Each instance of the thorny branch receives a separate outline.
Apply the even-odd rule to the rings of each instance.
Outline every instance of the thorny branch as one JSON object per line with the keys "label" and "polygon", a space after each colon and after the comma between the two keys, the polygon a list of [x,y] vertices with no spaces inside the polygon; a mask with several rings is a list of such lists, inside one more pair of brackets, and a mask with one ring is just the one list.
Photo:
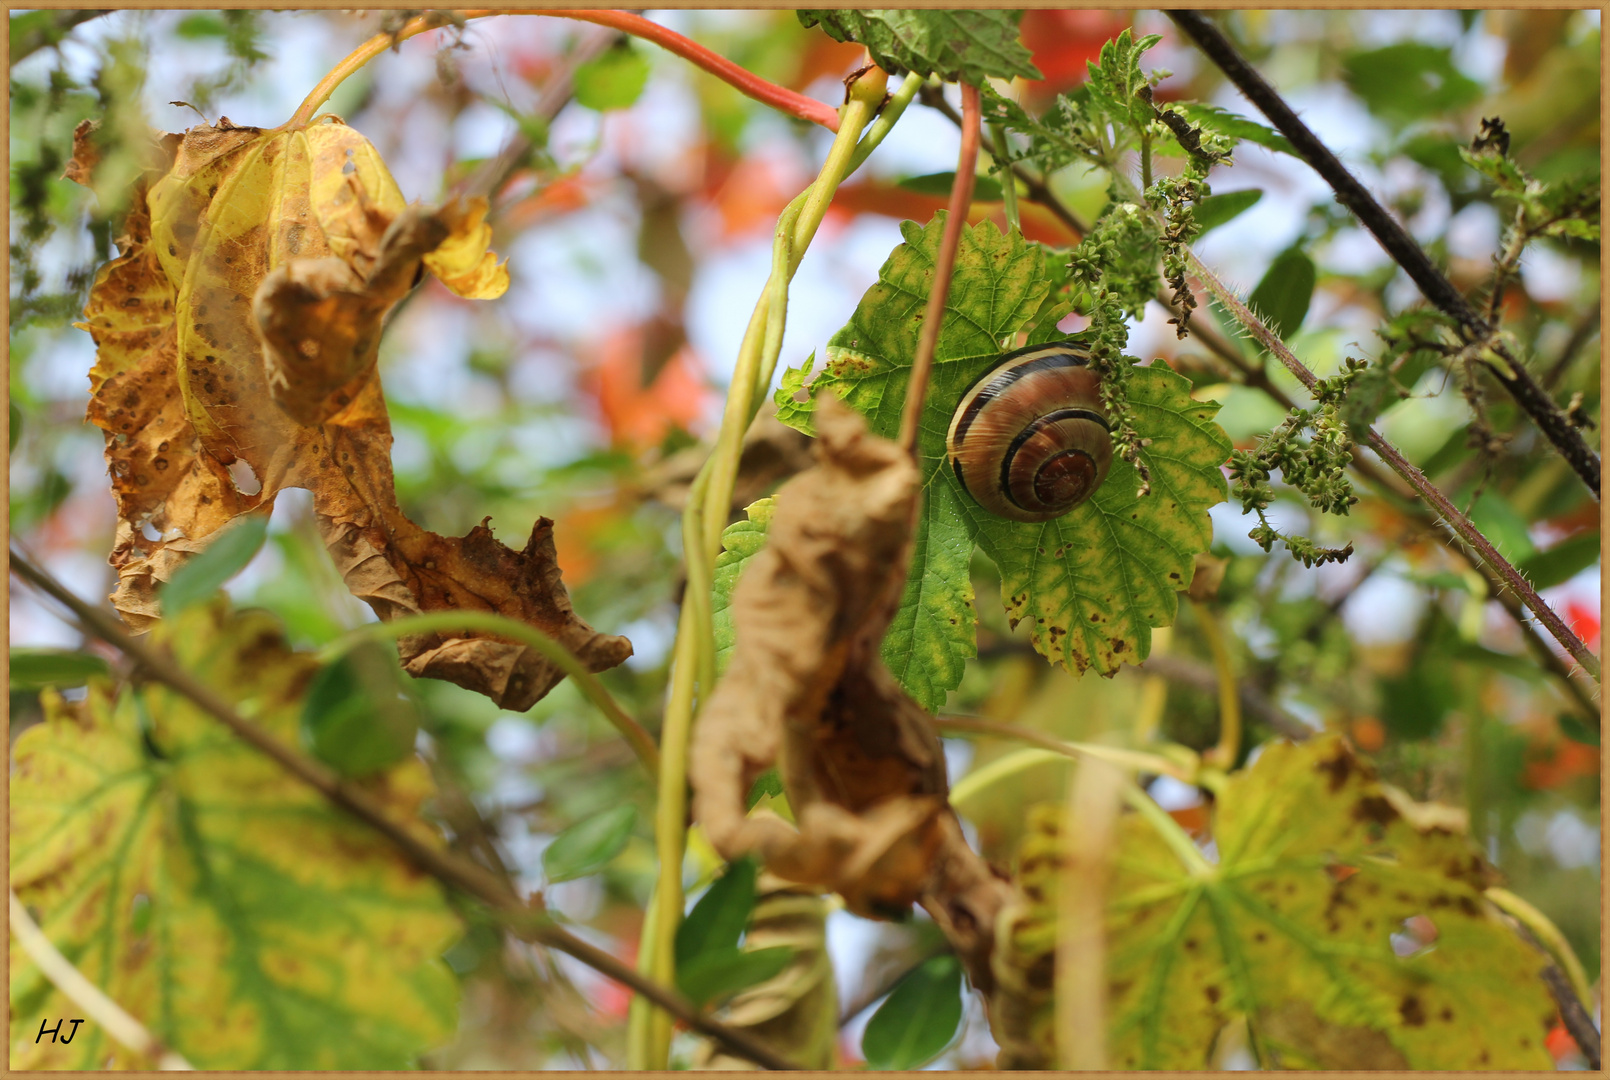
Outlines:
{"label": "thorny branch", "polygon": [[1166,12],[1179,26],[1291,143],[1298,153],[1332,186],[1338,201],[1355,214],[1434,305],[1457,321],[1463,341],[1477,349],[1500,382],[1598,499],[1600,492],[1600,460],[1567,415],[1513,354],[1495,325],[1483,317],[1433,263],[1427,254],[1303,122],[1253,67],[1241,56],[1223,33],[1198,11],[1171,10]]}
{"label": "thorny branch", "polygon": [[[1601,709],[1573,672],[1550,647],[1528,616],[1524,605],[1487,564],[1460,545],[1451,545],[1487,583],[1489,595],[1496,598],[1519,628],[1528,647],[1586,717],[1596,722]],[[1279,385],[1272,381],[1262,365],[1248,362],[1241,350],[1211,326],[1198,319],[1191,325],[1191,336],[1234,371],[1243,384],[1263,392],[1288,412],[1297,406]],[[1353,468],[1376,492],[1423,529],[1434,530],[1438,520],[1418,503],[1414,494],[1355,446],[1352,450]],[[1082,236],[1088,228],[1043,183],[1034,181],[1021,166],[1014,165],[1014,173],[1025,182],[1028,199],[1047,209]],[[1558,372],[1592,335],[1598,321],[1596,305],[1592,319],[1584,321],[1555,364]],[[934,87],[924,87],[919,96],[923,103],[936,109],[959,126],[962,118]],[[1181,313],[1171,305],[1166,291],[1160,291],[1157,299],[1177,317]],[[1550,382],[1558,376],[1551,371]]]}
{"label": "thorny branch", "polygon": [[325,766],[293,750],[248,721],[213,690],[142,639],[130,638],[110,615],[84,602],[14,550],[9,553],[11,570],[70,610],[87,632],[120,650],[150,677],[177,691],[298,779],[387,838],[426,873],[488,905],[517,937],[562,951],[652,1001],[694,1029],[727,1046],[733,1053],[770,1069],[796,1068],[752,1035],[711,1018],[676,991],[648,979],[608,953],[570,933],[550,920],[537,896],[529,905],[506,879],[468,859],[430,844],[396,821],[365,791],[343,780]]}
{"label": "thorny branch", "polygon": [[[1522,576],[1460,510],[1388,441],[1371,427],[1364,442],[1433,508],[1454,537],[1469,547],[1498,578],[1503,587],[1513,591],[1556,641],[1595,679],[1599,679],[1600,662]],[[1290,351],[1280,339],[1204,266],[1194,254],[1189,255],[1191,270],[1223,306],[1310,391],[1319,383],[1317,376]]]}

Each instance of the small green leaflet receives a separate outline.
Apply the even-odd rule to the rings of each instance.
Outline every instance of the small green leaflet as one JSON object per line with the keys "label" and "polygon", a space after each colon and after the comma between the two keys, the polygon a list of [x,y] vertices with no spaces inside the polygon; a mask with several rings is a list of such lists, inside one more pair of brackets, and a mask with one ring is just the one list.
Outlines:
{"label": "small green leaflet", "polygon": [[675,943],[676,979],[678,988],[698,1005],[706,1005],[778,975],[793,958],[793,949],[781,946],[746,950],[738,946],[755,906],[757,867],[753,859],[743,858],[731,864],[724,875],[711,886],[678,928]]}
{"label": "small green leaflet", "polygon": [[599,111],[623,109],[633,105],[641,95],[650,73],[649,61],[642,52],[632,47],[629,41],[623,39],[600,56],[577,69],[573,82],[576,101],[585,107]]}
{"label": "small green leaflet", "polygon": [[268,518],[266,514],[253,513],[226,526],[210,539],[206,547],[183,564],[162,588],[160,595],[164,615],[171,617],[213,594],[247,565],[260,549],[267,534]]}
{"label": "small green leaflet", "polygon": [[[883,649],[884,662],[918,703],[935,710],[960,680],[965,660],[976,651],[969,562],[978,544],[1001,570],[1004,602],[1012,618],[1032,620],[1034,644],[1045,656],[1078,672],[1092,666],[1105,675],[1146,658],[1151,628],[1170,624],[1177,606],[1175,592],[1189,584],[1194,556],[1212,540],[1207,508],[1225,498],[1226,486],[1218,467],[1229,457],[1230,441],[1213,420],[1218,405],[1191,401],[1189,382],[1160,365],[1133,370],[1129,399],[1150,446],[1141,452],[1152,473],[1152,494],[1140,499],[1135,469],[1118,460],[1098,494],[1063,518],[1039,525],[1005,521],[982,510],[961,490],[945,463],[944,440],[955,404],[1021,330],[1033,341],[1055,336],[1045,324],[1067,310],[1046,300],[1051,292],[1042,249],[987,222],[964,230],[919,432],[925,499],[915,538],[912,572]],[[866,416],[874,433],[892,438],[896,433],[944,217],[941,213],[926,228],[903,222],[905,243],[895,250],[850,320],[829,342],[826,366],[809,387],[813,397],[829,387]],[[809,404],[794,401],[810,370],[786,372],[777,398],[781,420],[809,433]]]}
{"label": "small green leaflet", "polygon": [[723,551],[718,555],[713,572],[713,602],[712,619],[716,650],[717,673],[724,672],[729,661],[735,638],[731,609],[732,596],[744,563],[764,547],[776,497],[765,497],[745,507],[746,520],[729,525],[722,534]]}
{"label": "small green leaflet", "polygon": [[990,77],[1040,79],[1044,77],[1032,63],[1032,53],[1019,40],[1018,24],[1022,12],[1005,10],[925,9],[840,10],[807,9],[796,12],[804,27],[819,26],[837,41],[853,41],[866,46],[879,66],[890,71],[901,70],[979,85]]}
{"label": "small green leaflet", "polygon": [[18,648],[9,651],[10,691],[38,691],[48,685],[62,689],[83,686],[90,678],[105,677],[111,672],[106,659],[93,654],[62,649],[42,648]]}
{"label": "small green leaflet", "polygon": [[418,709],[406,692],[395,647],[371,639],[357,645],[321,669],[310,685],[302,705],[301,730],[303,744],[313,755],[349,778],[373,774],[403,761],[413,753],[419,727]]}
{"label": "small green leaflet", "polygon": [[[200,1070],[410,1069],[420,1052],[450,1041],[457,1028],[459,985],[441,956],[463,930],[440,887],[383,838],[295,778],[183,697],[156,683],[113,690],[97,680],[78,704],[44,693],[45,720],[18,738],[11,790],[10,883],[47,935],[87,978]],[[263,611],[232,615],[220,599],[160,622],[152,640],[277,739],[295,740],[303,692],[319,668],[311,656],[289,651],[279,622]],[[68,1044],[14,1040],[9,1061],[14,1070],[150,1067],[91,1022]],[[10,975],[12,1029],[38,1032],[41,1020],[82,1014],[15,948]],[[419,812],[434,787],[417,759],[361,782],[367,792],[427,842],[440,843]]]}
{"label": "small green leaflet", "polygon": [[960,964],[952,954],[928,959],[904,977],[869,1020],[862,1039],[862,1052],[868,1065],[877,1070],[910,1070],[919,1068],[938,1056],[953,1040],[960,1025],[963,1008]]}
{"label": "small green leaflet", "polygon": [[1248,304],[1277,336],[1285,338],[1297,333],[1311,304],[1317,277],[1314,261],[1300,249],[1293,248],[1278,254],[1248,299]]}
{"label": "small green leaflet", "polygon": [[1228,222],[1255,205],[1262,197],[1263,189],[1254,188],[1207,196],[1197,202],[1194,207],[1193,217],[1200,230],[1199,235]]}
{"label": "small green leaflet", "polygon": [[559,834],[543,852],[542,859],[545,876],[550,884],[581,878],[600,871],[624,849],[637,819],[637,809],[630,803],[613,807],[575,823]]}

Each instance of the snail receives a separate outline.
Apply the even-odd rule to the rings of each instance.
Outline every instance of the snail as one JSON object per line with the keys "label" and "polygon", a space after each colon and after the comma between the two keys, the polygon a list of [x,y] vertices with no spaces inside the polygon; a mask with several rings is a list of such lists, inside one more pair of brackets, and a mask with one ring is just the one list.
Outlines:
{"label": "snail", "polygon": [[1112,456],[1110,428],[1100,399],[1100,374],[1091,367],[1087,347],[1072,341],[1054,341],[1007,353],[964,395],[954,414],[945,443],[951,467],[966,492],[986,510],[1014,521],[1040,522],[1064,515],[1093,494],[1107,476]]}

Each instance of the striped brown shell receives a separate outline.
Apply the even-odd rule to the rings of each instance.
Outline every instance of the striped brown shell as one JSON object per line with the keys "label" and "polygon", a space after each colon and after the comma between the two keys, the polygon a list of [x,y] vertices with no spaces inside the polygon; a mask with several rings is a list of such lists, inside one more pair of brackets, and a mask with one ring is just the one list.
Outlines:
{"label": "striped brown shell", "polygon": [[1035,345],[1006,354],[961,398],[947,434],[947,454],[954,473],[971,497],[989,512],[1010,519],[1034,523],[1064,515],[1093,494],[1107,476],[1112,456],[1110,428],[1099,394],[1100,375],[1090,366],[1088,349],[1076,342],[1060,341]]}

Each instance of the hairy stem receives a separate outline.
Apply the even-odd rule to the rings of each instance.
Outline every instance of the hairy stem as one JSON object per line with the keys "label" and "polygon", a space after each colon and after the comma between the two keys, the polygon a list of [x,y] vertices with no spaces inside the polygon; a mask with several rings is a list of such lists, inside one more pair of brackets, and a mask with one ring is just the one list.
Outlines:
{"label": "hairy stem", "polygon": [[[1477,558],[1515,595],[1577,663],[1597,681],[1600,677],[1600,661],[1541,598],[1515,567],[1506,560],[1462,512],[1388,441],[1371,427],[1365,440],[1372,450],[1432,508],[1450,532],[1473,551]],[[1192,272],[1224,308],[1310,390],[1318,384],[1318,377],[1289,350],[1281,340],[1203,265],[1194,253],[1186,253]]]}
{"label": "hairy stem", "polygon": [[1248,99],[1262,111],[1298,152],[1332,187],[1339,202],[1353,212],[1434,305],[1457,321],[1465,343],[1481,346],[1484,363],[1598,499],[1600,491],[1600,460],[1561,408],[1508,349],[1494,324],[1482,317],[1406,231],[1299,118],[1262,76],[1240,55],[1225,35],[1199,11],[1169,10],[1167,14],[1227,76]]}
{"label": "hairy stem", "polygon": [[491,612],[446,611],[429,613],[361,626],[320,650],[318,659],[327,664],[364,640],[396,640],[409,635],[433,632],[479,630],[514,640],[536,652],[562,670],[630,744],[652,779],[659,775],[660,753],[651,735],[617,703],[595,675],[564,645],[528,624]]}
{"label": "hairy stem", "polygon": [[343,780],[325,766],[287,746],[244,718],[211,688],[143,640],[129,637],[110,615],[86,603],[13,549],[10,553],[11,570],[69,609],[87,632],[123,652],[150,677],[176,691],[282,767],[285,771],[385,837],[418,867],[444,884],[486,903],[517,936],[563,951],[651,1000],[694,1029],[710,1036],[746,1059],[772,1069],[796,1068],[752,1035],[712,1019],[677,992],[643,977],[612,956],[556,925],[540,907],[533,908],[499,875],[426,839],[416,827],[395,820],[368,792]]}
{"label": "hairy stem", "polygon": [[691,62],[750,97],[780,111],[837,132],[839,121],[838,112],[832,107],[764,79],[687,38],[638,15],[623,11],[580,9],[475,9],[452,12],[432,12],[413,18],[394,34],[383,33],[374,36],[347,56],[316,85],[285,126],[296,127],[310,123],[316,111],[345,79],[399,42],[459,20],[509,15],[545,15],[608,26],[654,43]]}
{"label": "hairy stem", "polygon": [[[960,151],[945,224],[906,395],[898,438],[899,445],[910,453],[916,454],[918,425],[926,395],[933,358],[941,329],[958,247],[972,199],[981,133],[981,94],[975,86],[962,84],[963,108]],[[1008,175],[1002,182],[1011,183]]]}

